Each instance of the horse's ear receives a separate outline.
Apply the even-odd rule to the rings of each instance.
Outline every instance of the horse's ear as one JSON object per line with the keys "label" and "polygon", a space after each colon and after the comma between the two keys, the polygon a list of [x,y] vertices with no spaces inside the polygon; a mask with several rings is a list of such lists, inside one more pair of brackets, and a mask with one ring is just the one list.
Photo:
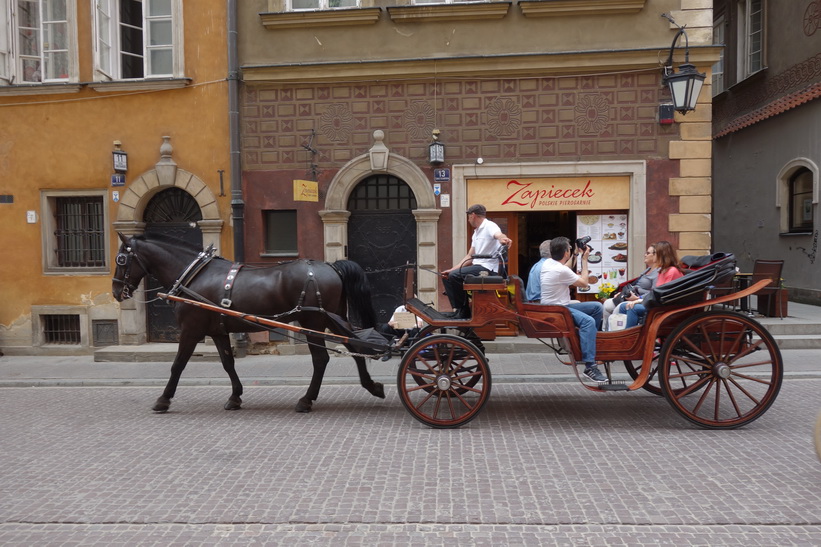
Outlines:
{"label": "horse's ear", "polygon": [[129,243],[127,236],[126,236],[120,232],[117,232],[118,235],[123,244],[128,245]]}

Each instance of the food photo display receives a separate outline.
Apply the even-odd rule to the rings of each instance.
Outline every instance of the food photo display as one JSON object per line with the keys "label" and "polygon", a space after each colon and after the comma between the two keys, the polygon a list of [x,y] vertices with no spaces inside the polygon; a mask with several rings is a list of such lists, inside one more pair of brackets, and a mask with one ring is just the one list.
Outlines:
{"label": "food photo display", "polygon": [[590,286],[587,290],[579,289],[579,293],[596,294],[604,283],[616,286],[628,279],[627,265],[628,257],[627,229],[628,218],[625,212],[608,212],[601,214],[578,214],[577,219],[577,238],[590,236],[591,240],[588,244],[592,247],[588,262],[590,273]]}

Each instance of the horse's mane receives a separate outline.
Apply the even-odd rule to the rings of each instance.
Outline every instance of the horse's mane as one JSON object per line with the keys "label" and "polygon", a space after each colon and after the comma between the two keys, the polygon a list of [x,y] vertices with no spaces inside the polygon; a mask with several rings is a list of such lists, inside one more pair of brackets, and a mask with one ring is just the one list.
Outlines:
{"label": "horse's mane", "polygon": [[143,234],[135,235],[134,238],[139,241],[153,242],[168,245],[195,253],[202,251],[202,247],[198,247],[192,243],[170,235],[157,233],[150,234]]}

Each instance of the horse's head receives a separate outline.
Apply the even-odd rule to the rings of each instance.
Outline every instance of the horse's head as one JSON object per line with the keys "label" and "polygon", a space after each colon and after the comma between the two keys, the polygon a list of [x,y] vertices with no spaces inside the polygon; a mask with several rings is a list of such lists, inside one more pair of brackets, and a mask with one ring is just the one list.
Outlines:
{"label": "horse's head", "polygon": [[114,298],[119,302],[132,297],[140,282],[147,272],[143,262],[136,253],[136,241],[133,237],[129,240],[126,236],[118,232],[118,236],[122,242],[118,253],[115,260],[116,266],[112,283],[112,290]]}

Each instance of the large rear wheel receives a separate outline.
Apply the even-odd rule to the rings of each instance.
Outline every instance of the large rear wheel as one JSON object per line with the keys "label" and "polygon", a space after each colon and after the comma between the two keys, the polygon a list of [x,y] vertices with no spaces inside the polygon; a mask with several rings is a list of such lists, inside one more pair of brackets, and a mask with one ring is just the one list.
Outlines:
{"label": "large rear wheel", "polygon": [[454,428],[463,425],[476,417],[490,396],[491,378],[487,361],[482,352],[471,343],[459,336],[438,334],[425,337],[413,345],[403,357],[397,376],[398,393],[403,404],[415,419],[433,428]]}
{"label": "large rear wheel", "polygon": [[777,398],[783,378],[783,361],[777,343],[763,326],[749,317],[734,312],[708,311],[686,320],[667,337],[659,355],[659,381],[663,393],[672,407],[689,421],[707,429],[730,429],[746,425],[763,415]]}

